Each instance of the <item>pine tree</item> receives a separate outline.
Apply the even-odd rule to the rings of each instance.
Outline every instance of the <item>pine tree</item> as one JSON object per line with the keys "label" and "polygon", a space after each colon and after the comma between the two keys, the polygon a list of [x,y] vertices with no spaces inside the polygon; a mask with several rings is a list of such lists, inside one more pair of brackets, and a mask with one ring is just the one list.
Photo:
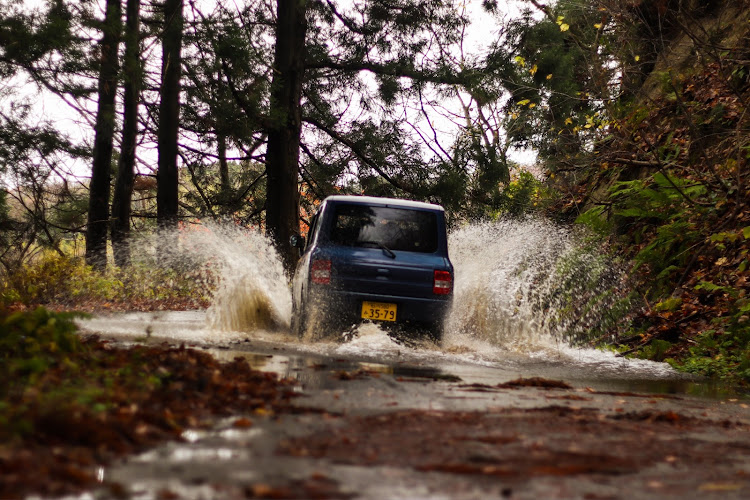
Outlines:
{"label": "pine tree", "polygon": [[127,267],[130,263],[129,239],[131,219],[131,202],[134,180],[138,126],[138,115],[141,81],[140,40],[140,0],[127,0],[126,9],[125,50],[123,67],[124,89],[124,114],[121,147],[112,206],[111,238],[115,263],[120,267]]}
{"label": "pine tree", "polygon": [[158,137],[157,208],[157,224],[162,228],[176,228],[178,217],[178,170],[177,166],[181,84],[182,64],[181,56],[183,27],[183,0],[165,0],[163,5],[164,27],[162,38],[162,79],[160,91]]}
{"label": "pine tree", "polygon": [[86,235],[86,262],[100,270],[105,270],[107,262],[106,252],[109,223],[110,171],[116,118],[115,101],[118,85],[119,57],[119,45],[121,34],[121,0],[107,0],[105,18],[102,29],[103,35],[100,44],[100,68],[98,90],[98,108],[95,129],[92,174],[90,189],[87,230]]}

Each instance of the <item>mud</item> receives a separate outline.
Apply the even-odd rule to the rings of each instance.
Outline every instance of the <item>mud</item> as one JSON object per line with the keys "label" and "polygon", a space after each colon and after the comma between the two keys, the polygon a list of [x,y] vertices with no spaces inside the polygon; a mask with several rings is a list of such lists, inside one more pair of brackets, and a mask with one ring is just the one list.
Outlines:
{"label": "mud", "polygon": [[[613,391],[609,382],[596,387],[571,380],[549,379],[527,373],[497,382],[485,374],[480,382],[472,378],[473,367],[453,370],[395,362],[390,363],[347,357],[301,355],[294,345],[242,343],[226,347],[202,346],[220,357],[245,356],[252,364],[293,376],[299,384],[295,405],[301,408],[319,408],[321,412],[240,415],[217,423],[211,431],[186,431],[183,442],[175,442],[122,462],[100,474],[108,486],[99,497],[214,499],[257,498],[408,498],[412,499],[533,498],[746,498],[750,493],[750,423],[747,400],[739,396],[726,399],[696,397],[686,394]],[[251,352],[237,348],[249,344]]]}
{"label": "mud", "polygon": [[[122,342],[165,342],[204,349],[226,362],[242,356],[255,368],[297,381],[295,406],[318,411],[247,414],[217,422],[212,430],[187,430],[181,442],[173,442],[97,472],[103,487],[85,498],[189,499],[281,498],[442,499],[531,498],[750,498],[750,440],[747,399],[729,389],[677,373],[664,363],[618,358],[614,353],[571,347],[565,339],[583,340],[605,323],[613,303],[604,301],[589,309],[593,296],[619,298],[604,291],[614,287],[626,294],[622,271],[596,256],[579,254],[575,238],[562,229],[533,222],[472,226],[451,235],[451,256],[457,271],[454,306],[442,345],[427,342],[397,343],[374,325],[365,325],[346,343],[335,335],[318,342],[302,342],[288,334],[291,298],[270,242],[244,232],[220,230],[196,233],[190,248],[202,259],[214,263],[224,282],[208,311],[136,313],[95,317],[82,324],[82,330],[110,336]],[[572,262],[576,263],[569,276],[555,271]]]}

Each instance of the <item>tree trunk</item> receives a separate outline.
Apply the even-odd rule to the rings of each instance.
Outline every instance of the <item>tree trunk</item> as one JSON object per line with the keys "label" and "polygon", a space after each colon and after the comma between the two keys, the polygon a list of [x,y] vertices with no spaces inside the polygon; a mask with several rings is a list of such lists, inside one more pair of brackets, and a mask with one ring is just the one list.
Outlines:
{"label": "tree trunk", "polygon": [[227,144],[226,135],[222,132],[217,133],[220,180],[220,199],[224,209],[228,208],[231,197],[231,187],[227,157]]}
{"label": "tree trunk", "polygon": [[183,0],[165,0],[164,6],[165,26],[163,36],[162,82],[160,92],[160,104],[158,134],[157,209],[157,223],[160,228],[176,228],[178,212],[178,171],[177,167],[181,68],[181,48],[183,24]]}
{"label": "tree trunk", "polygon": [[117,79],[119,66],[118,49],[121,33],[121,7],[120,0],[107,0],[103,34],[100,44],[100,70],[98,86],[98,105],[96,121],[87,228],[86,233],[86,262],[101,271],[106,270],[107,258],[106,253],[109,218],[109,208],[111,161],[116,114],[115,101],[117,90]]}
{"label": "tree trunk", "polygon": [[115,264],[122,268],[130,265],[130,253],[129,240],[132,194],[133,190],[138,124],[138,105],[141,75],[139,41],[140,32],[139,21],[140,0],[127,0],[126,9],[125,53],[124,68],[124,118],[121,149],[112,207],[112,219],[111,235]]}
{"label": "tree trunk", "polygon": [[292,271],[297,257],[289,242],[290,236],[298,231],[299,194],[298,189],[298,169],[301,127],[301,99],[304,70],[305,39],[307,26],[305,17],[307,0],[277,0],[277,15],[276,38],[270,106],[271,123],[269,128],[266,158],[267,189],[266,208],[266,232],[274,241],[288,271]]}

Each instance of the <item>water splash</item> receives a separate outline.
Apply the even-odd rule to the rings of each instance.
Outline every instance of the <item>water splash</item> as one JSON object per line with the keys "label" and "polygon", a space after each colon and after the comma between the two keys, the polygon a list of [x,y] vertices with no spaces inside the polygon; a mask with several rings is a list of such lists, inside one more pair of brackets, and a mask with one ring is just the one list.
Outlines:
{"label": "water splash", "polygon": [[146,261],[202,277],[213,294],[209,311],[140,313],[89,320],[88,330],[140,337],[151,334],[177,341],[228,343],[252,337],[255,341],[295,343],[295,349],[327,356],[348,356],[402,363],[480,366],[521,373],[529,371],[555,376],[566,372],[564,367],[579,366],[593,367],[598,377],[662,377],[674,375],[667,364],[618,358],[611,352],[577,348],[622,320],[628,291],[625,272],[595,249],[589,249],[581,235],[546,220],[525,220],[466,225],[448,235],[451,257],[456,270],[455,299],[442,346],[429,341],[398,343],[375,324],[363,324],[351,341],[342,343],[339,336],[301,342],[290,335],[291,293],[280,259],[268,239],[256,231],[228,225],[210,224],[148,238],[135,254]]}
{"label": "water splash", "polygon": [[581,240],[568,230],[549,221],[530,219],[523,221],[504,221],[469,225],[453,232],[449,238],[449,249],[456,273],[454,308],[449,318],[446,339],[449,345],[467,337],[478,339],[516,351],[527,352],[542,350],[562,344],[584,342],[606,330],[609,322],[615,320],[620,307],[626,308],[624,275],[621,269],[602,255],[586,249]]}
{"label": "water splash", "polygon": [[[528,219],[467,225],[449,234],[449,249],[456,275],[454,304],[446,329],[444,349],[455,350],[477,342],[510,351],[530,353],[544,351],[572,343],[579,344],[607,330],[609,321],[618,316],[617,308],[625,294],[625,277],[621,269],[601,255],[586,249],[580,238],[567,229],[545,220]],[[206,315],[208,328],[219,331],[250,332],[261,330],[288,330],[291,316],[291,295],[287,277],[280,259],[271,242],[257,231],[226,224],[205,224],[181,230],[175,235],[159,235],[158,240],[176,240],[167,257],[173,261],[206,269],[218,282]]]}
{"label": "water splash", "polygon": [[159,233],[156,242],[172,241],[165,252],[163,245],[159,251],[163,264],[179,269],[200,268],[203,273],[213,277],[216,284],[206,316],[207,326],[213,330],[243,332],[258,330],[288,329],[291,315],[291,297],[282,263],[270,240],[258,231],[228,224],[210,223],[190,226],[171,233]]}
{"label": "water splash", "polygon": [[[247,331],[258,328],[263,329],[288,329],[291,315],[291,297],[282,263],[270,240],[255,230],[244,230],[233,226],[230,230],[226,226],[219,228],[211,228],[212,233],[210,255],[216,256],[222,267],[220,271],[222,280],[207,313],[208,324],[213,328],[224,330]],[[198,239],[199,243],[204,244],[202,239]]]}

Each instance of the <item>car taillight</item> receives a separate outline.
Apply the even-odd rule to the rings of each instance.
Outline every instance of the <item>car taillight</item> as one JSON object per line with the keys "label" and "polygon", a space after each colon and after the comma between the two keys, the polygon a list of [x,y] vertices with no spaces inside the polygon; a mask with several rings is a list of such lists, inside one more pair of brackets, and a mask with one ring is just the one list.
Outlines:
{"label": "car taillight", "polygon": [[452,280],[453,282],[452,274],[448,271],[434,270],[433,293],[440,295],[445,294],[451,294],[453,286]]}
{"label": "car taillight", "polygon": [[330,284],[331,278],[331,261],[319,259],[312,262],[311,269],[311,279],[313,283],[322,284]]}

